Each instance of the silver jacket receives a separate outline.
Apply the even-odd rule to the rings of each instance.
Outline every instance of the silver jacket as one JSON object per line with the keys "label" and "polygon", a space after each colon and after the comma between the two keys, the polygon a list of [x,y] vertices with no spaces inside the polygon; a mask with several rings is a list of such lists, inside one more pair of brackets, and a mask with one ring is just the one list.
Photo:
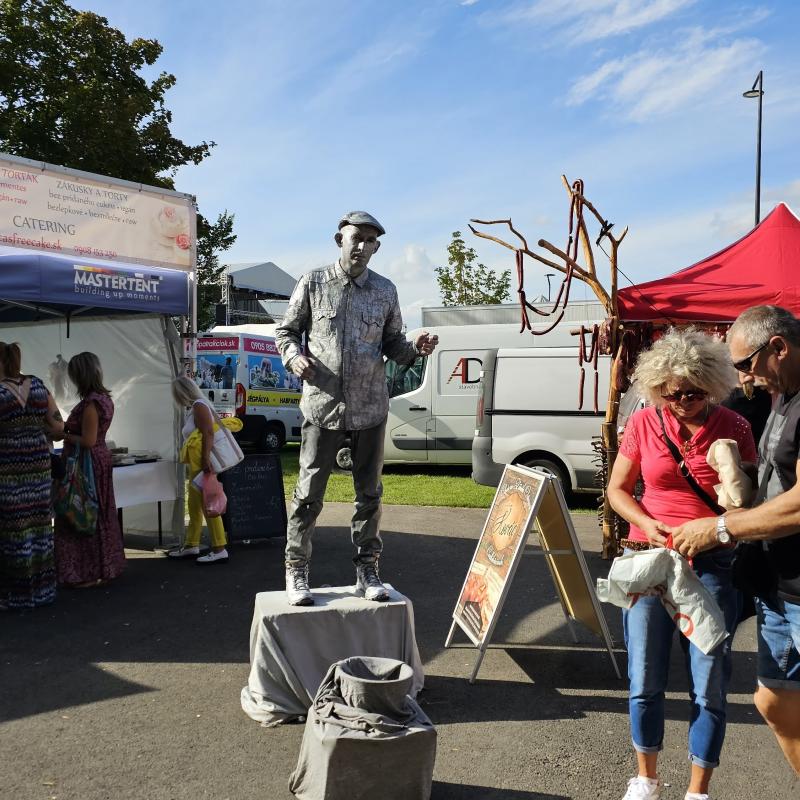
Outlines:
{"label": "silver jacket", "polygon": [[287,370],[295,357],[302,354],[302,335],[306,333],[308,355],[315,360],[315,376],[304,383],[300,407],[305,419],[319,427],[342,430],[362,430],[379,424],[387,417],[389,400],[384,367],[384,356],[401,364],[411,364],[417,357],[416,347],[401,334],[402,322],[396,287],[390,280],[368,269],[353,280],[337,264],[307,273],[298,282],[292,294],[283,322],[276,329],[275,340]]}

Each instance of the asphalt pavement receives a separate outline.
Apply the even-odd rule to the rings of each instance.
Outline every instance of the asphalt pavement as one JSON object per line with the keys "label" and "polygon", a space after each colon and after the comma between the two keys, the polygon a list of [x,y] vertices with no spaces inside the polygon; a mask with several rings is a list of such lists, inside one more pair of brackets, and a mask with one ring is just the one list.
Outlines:
{"label": "asphalt pavement", "polygon": [[[300,724],[265,729],[243,714],[238,698],[249,674],[249,634],[255,593],[282,588],[282,540],[233,545],[229,564],[205,567],[168,560],[144,539],[128,536],[128,567],[122,579],[102,589],[62,591],[54,605],[31,612],[0,614],[0,796],[5,800],[291,800],[286,781],[295,765],[303,731]],[[485,516],[484,509],[385,507],[382,577],[412,599],[427,685],[419,700],[439,731],[433,800],[537,800],[545,798],[620,798],[635,767],[628,734],[626,681],[617,679],[601,642],[586,630],[575,644],[566,625],[546,563],[534,551],[523,559],[475,686],[467,682],[476,654],[463,635],[448,651],[443,648],[456,598]],[[755,679],[754,625],[751,619],[737,632],[727,738],[722,763],[712,783],[712,800],[800,798],[800,786],[750,701]],[[682,800],[689,768],[686,752],[687,684],[678,646],[674,647],[661,775],[666,784],[663,800]],[[328,504],[321,515],[312,562],[312,585],[354,583],[347,504]],[[578,513],[573,517],[593,577],[604,575],[609,565],[599,558],[599,533],[594,516]],[[619,609],[604,606],[623,673],[625,668]]]}

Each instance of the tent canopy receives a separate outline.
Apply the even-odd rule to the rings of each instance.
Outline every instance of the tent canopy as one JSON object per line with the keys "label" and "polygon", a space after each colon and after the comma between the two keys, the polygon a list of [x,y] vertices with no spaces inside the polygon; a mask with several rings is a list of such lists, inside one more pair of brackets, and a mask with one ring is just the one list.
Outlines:
{"label": "tent canopy", "polygon": [[271,295],[275,297],[288,299],[291,295],[297,280],[272,262],[245,262],[247,263],[230,264],[226,266],[233,288],[251,290]]}
{"label": "tent canopy", "polygon": [[800,221],[785,203],[779,203],[765,219],[741,239],[702,261],[664,278],[619,290],[619,316],[623,321],[712,322],[731,322],[744,310],[754,305],[772,304],[782,306],[800,315]]}
{"label": "tent canopy", "polygon": [[32,253],[15,253],[0,256],[0,321],[17,322],[52,316],[67,316],[78,313],[107,315],[111,312],[147,312],[174,315],[187,315],[189,311],[189,275],[181,271],[117,262],[99,262]]}

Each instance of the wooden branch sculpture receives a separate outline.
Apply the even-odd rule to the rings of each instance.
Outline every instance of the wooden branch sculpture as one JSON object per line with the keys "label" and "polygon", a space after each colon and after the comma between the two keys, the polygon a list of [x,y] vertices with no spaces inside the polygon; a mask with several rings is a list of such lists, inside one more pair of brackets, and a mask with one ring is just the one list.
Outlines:
{"label": "wooden branch sculpture", "polygon": [[[484,220],[472,219],[469,228],[478,237],[492,241],[514,252],[517,269],[519,295],[522,314],[522,330],[527,329],[536,334],[548,333],[562,317],[568,300],[571,281],[574,276],[587,284],[605,308],[609,317],[616,317],[617,303],[617,251],[627,232],[627,227],[617,239],[611,233],[612,225],[599,214],[593,204],[586,199],[583,193],[583,182],[579,179],[571,185],[562,174],[562,181],[570,197],[569,237],[566,252],[543,239],[538,240],[537,245],[559,260],[544,257],[531,249],[525,236],[515,228],[511,219]],[[526,300],[524,286],[524,260],[526,256],[565,275],[552,309],[548,313],[534,307]],[[593,251],[583,213],[586,208],[597,220],[601,227],[597,242],[598,246],[602,238],[608,238],[611,245],[611,293],[607,292],[598,278]],[[505,225],[518,240],[519,244],[514,244],[480,230],[473,225]],[[544,330],[533,330],[528,319],[529,310],[541,316],[557,315],[556,321]],[[586,266],[582,267],[577,263],[578,243],[580,241]]]}
{"label": "wooden branch sculpture", "polygon": [[[565,251],[541,238],[536,244],[554,258],[545,257],[533,251],[524,235],[515,228],[511,219],[484,220],[472,219],[471,223],[484,226],[505,225],[518,242],[512,243],[477,229],[470,223],[469,228],[476,236],[496,243],[513,251],[515,256],[522,321],[521,332],[527,329],[534,335],[544,334],[552,330],[563,317],[568,302],[572,279],[577,278],[589,286],[605,309],[608,319],[607,351],[612,357],[611,377],[605,419],[601,430],[602,444],[610,474],[617,452],[617,423],[621,382],[619,372],[622,367],[619,351],[618,282],[618,250],[628,231],[627,226],[618,237],[611,233],[613,225],[600,214],[592,203],[585,198],[583,181],[579,179],[570,184],[563,174],[562,181],[570,199],[568,242]],[[541,311],[527,301],[524,288],[524,260],[526,256],[564,275],[556,300],[549,311]],[[600,224],[600,232],[594,244],[599,247],[604,238],[610,242],[610,289],[606,290],[598,277],[594,252],[584,217],[585,210]],[[604,493],[602,518],[604,558],[612,558],[617,555],[618,545],[615,536],[614,514]],[[555,318],[545,329],[535,330],[531,327],[528,311],[544,317]],[[593,358],[596,369],[597,342],[593,341],[589,358]],[[583,327],[581,329],[581,371],[584,356]],[[583,255],[584,266],[578,263],[579,244]],[[582,400],[583,374],[582,370],[580,395]]]}

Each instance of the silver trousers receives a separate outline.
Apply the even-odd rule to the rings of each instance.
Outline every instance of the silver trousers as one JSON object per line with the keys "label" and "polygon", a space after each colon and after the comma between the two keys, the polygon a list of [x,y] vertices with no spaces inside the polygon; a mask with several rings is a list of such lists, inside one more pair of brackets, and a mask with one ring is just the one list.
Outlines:
{"label": "silver trousers", "polygon": [[[323,506],[324,495],[337,453],[348,435],[346,431],[326,429],[304,420],[302,427],[298,478],[289,512],[285,558],[287,565],[304,565],[311,559],[312,539],[317,518]],[[384,452],[384,435],[386,423],[385,418],[382,423],[372,428],[350,432],[353,480],[355,492],[354,511],[351,522],[352,541],[357,550],[354,560],[355,564],[374,562],[382,552],[382,541],[379,533],[382,487],[381,476]]]}

